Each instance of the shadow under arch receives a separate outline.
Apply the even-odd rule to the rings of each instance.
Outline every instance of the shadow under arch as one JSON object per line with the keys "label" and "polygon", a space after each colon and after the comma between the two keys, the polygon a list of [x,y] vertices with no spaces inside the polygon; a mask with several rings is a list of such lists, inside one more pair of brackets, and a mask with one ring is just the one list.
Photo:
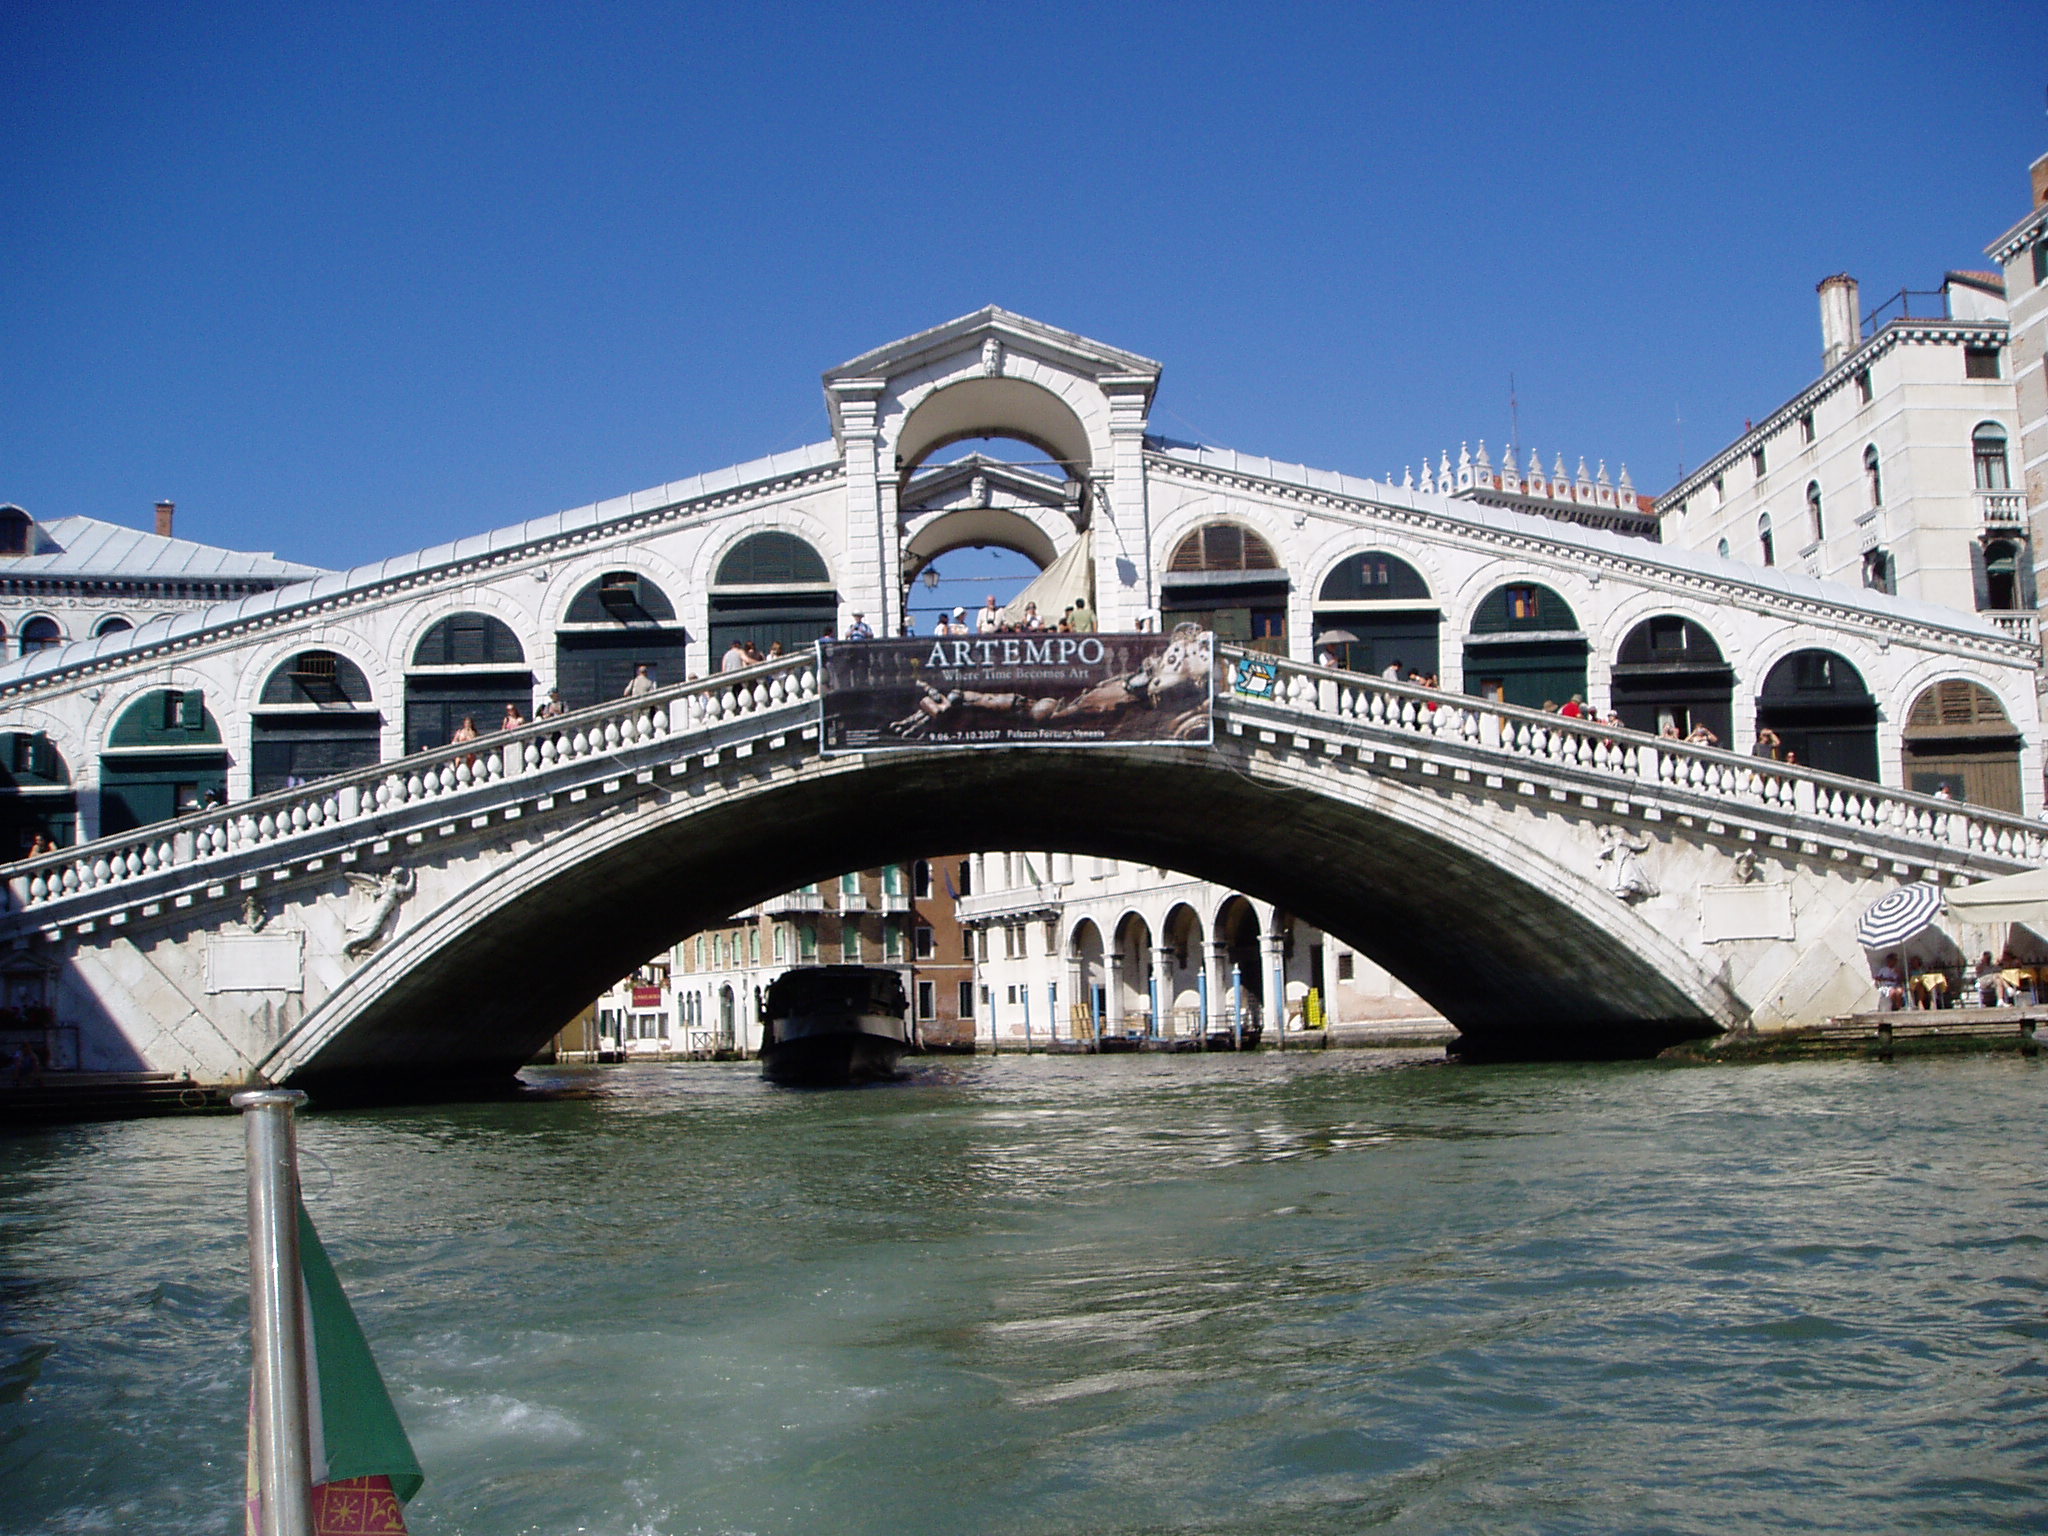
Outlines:
{"label": "shadow under arch", "polygon": [[1498,828],[1403,818],[1386,795],[1369,805],[1254,776],[1213,750],[1163,747],[809,758],[793,773],[735,769],[723,795],[659,795],[635,812],[620,806],[568,836],[546,837],[469,894],[422,913],[323,1002],[260,1065],[265,1075],[339,1097],[416,1097],[446,1089],[450,1079],[508,1075],[595,994],[658,949],[743,907],[835,873],[964,849],[1059,849],[1176,868],[1283,906],[1380,962],[1465,1031],[1467,1056],[1528,1059],[1641,1056],[1741,1021],[1744,1008],[1648,920],[1604,894],[1591,877],[1539,859]]}

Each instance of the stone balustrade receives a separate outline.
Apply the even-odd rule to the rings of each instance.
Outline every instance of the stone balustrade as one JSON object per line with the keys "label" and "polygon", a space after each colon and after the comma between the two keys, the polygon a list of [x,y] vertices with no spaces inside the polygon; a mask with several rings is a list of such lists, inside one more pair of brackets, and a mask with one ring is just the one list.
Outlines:
{"label": "stone balustrade", "polygon": [[405,807],[461,796],[479,787],[540,775],[552,769],[630,751],[667,738],[686,738],[748,717],[769,715],[796,705],[816,705],[817,687],[815,656],[803,654],[736,673],[663,688],[637,698],[623,699],[350,772],[90,842],[10,865],[3,871],[13,910],[26,911],[86,892],[332,832]]}
{"label": "stone balustrade", "polygon": [[1632,797],[1672,795],[1758,809],[1852,834],[1867,834],[2031,866],[2048,860],[2048,827],[2019,815],[1879,786],[1865,781],[1569,717],[1450,694],[1409,684],[1220,648],[1221,686],[1233,695],[1231,706],[1264,704],[1281,714],[1310,715],[1416,741],[1426,751],[1430,743],[1456,744],[1502,761],[1578,771],[1625,786]]}

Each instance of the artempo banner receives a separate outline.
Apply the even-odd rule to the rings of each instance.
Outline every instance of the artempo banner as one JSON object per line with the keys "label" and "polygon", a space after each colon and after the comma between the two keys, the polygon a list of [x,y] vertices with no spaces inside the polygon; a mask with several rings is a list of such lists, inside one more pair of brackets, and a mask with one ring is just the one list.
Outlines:
{"label": "artempo banner", "polygon": [[851,642],[820,641],[822,748],[828,754],[934,747],[1062,746],[1147,743],[1207,744],[1213,739],[1211,718],[1213,635],[1186,623],[1167,635],[1034,633]]}

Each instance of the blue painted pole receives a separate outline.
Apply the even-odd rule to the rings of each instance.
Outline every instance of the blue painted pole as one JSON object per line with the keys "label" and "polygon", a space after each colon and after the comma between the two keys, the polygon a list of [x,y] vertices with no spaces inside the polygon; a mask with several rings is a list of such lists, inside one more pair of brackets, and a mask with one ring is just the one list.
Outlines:
{"label": "blue painted pole", "polygon": [[1200,1012],[1198,1023],[1198,1038],[1202,1045],[1206,1045],[1206,1038],[1210,1025],[1210,1003],[1208,970],[1205,964],[1198,973],[1198,1001]]}
{"label": "blue painted pole", "polygon": [[1232,1028],[1234,1048],[1241,1049],[1244,998],[1241,967],[1233,963],[1231,975],[1233,1003]]}

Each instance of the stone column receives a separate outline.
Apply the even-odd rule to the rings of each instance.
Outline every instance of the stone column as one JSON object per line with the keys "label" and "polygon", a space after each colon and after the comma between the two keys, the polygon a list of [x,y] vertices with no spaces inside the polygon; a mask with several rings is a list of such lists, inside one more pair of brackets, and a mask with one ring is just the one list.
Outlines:
{"label": "stone column", "polygon": [[1077,953],[1067,958],[1058,1011],[1065,1026],[1061,1032],[1064,1037],[1074,1037],[1080,1026],[1075,1022],[1080,1016],[1074,1012],[1077,1007],[1085,1012],[1091,1010],[1092,1001],[1087,984],[1085,964],[1082,957]]}
{"label": "stone column", "polygon": [[1278,930],[1276,924],[1269,924],[1269,930],[1262,939],[1268,997],[1266,1022],[1273,1031],[1276,1043],[1284,1036],[1286,1008],[1285,935]]}
{"label": "stone column", "polygon": [[[887,383],[879,379],[840,380],[828,386],[838,402],[845,471],[845,496],[842,564],[835,574],[846,611],[864,611],[881,633],[901,607],[898,595],[888,589],[889,552],[894,546],[894,528],[884,524],[880,480],[886,476],[893,482],[893,466],[882,464],[878,422],[880,397]],[[707,670],[715,672],[719,658],[710,656]],[[888,502],[893,508],[893,483]]]}
{"label": "stone column", "polygon": [[1105,1020],[1102,1027],[1107,1032],[1120,1035],[1123,1031],[1126,1008],[1124,993],[1123,951],[1119,948],[1105,950]]}
{"label": "stone column", "polygon": [[1153,948],[1153,989],[1156,1000],[1155,1005],[1153,1033],[1163,1038],[1171,1034],[1175,987],[1175,951],[1171,946],[1162,944]]}
{"label": "stone column", "polygon": [[1206,1034],[1220,1019],[1227,1028],[1233,1004],[1233,996],[1230,984],[1228,946],[1220,940],[1211,940],[1206,944],[1207,956],[1208,997],[1207,1002],[1208,1017],[1203,1020],[1202,1029]]}
{"label": "stone column", "polygon": [[1111,376],[1100,381],[1110,403],[1110,462],[1095,467],[1099,493],[1092,514],[1097,609],[1100,626],[1105,631],[1133,630],[1138,617],[1155,609],[1143,453],[1148,392],[1153,382],[1148,376]]}

